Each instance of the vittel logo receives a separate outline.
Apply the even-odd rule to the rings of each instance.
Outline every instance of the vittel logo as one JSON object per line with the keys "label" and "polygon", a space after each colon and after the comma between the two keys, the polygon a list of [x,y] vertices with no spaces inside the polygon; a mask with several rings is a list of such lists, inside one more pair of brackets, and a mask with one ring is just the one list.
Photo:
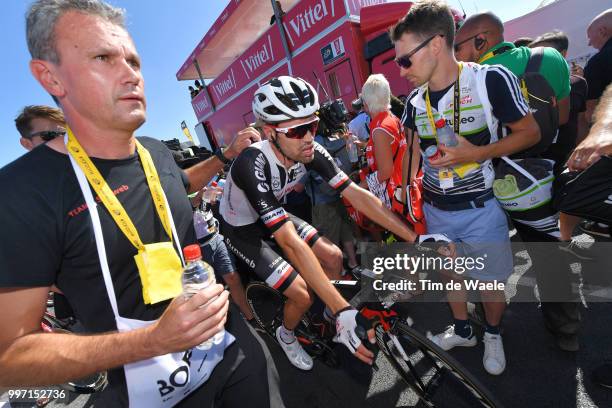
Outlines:
{"label": "vittel logo", "polygon": [[203,98],[195,103],[195,109],[198,111],[196,112],[201,112],[205,111],[209,106],[208,101],[205,96],[204,98]]}
{"label": "vittel logo", "polygon": [[[312,5],[289,21],[289,24],[295,35],[299,38],[306,32],[308,31],[320,21],[329,14],[328,8],[325,0],[320,0],[316,5]],[[330,2],[332,16],[336,16],[333,9],[333,0],[329,0]]]}
{"label": "vittel logo", "polygon": [[236,82],[235,82],[233,69],[230,69],[230,72],[225,79],[218,81],[220,82],[213,87],[218,98],[222,98],[226,93],[236,87]]}
{"label": "vittel logo", "polygon": [[262,47],[257,50],[255,50],[253,54],[247,56],[240,61],[243,68],[248,78],[250,78],[250,74],[253,74],[253,72],[269,61],[274,59],[271,43],[271,38],[268,34],[268,42],[263,44]]}

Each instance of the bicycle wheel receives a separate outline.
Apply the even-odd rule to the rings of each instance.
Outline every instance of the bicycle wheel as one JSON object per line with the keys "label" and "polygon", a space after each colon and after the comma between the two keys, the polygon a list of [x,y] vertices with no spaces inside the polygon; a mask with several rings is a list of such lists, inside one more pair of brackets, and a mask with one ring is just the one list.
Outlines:
{"label": "bicycle wheel", "polygon": [[282,322],[284,300],[282,294],[278,291],[261,282],[253,282],[248,285],[246,289],[246,298],[250,308],[258,325],[275,339],[275,330]]}
{"label": "bicycle wheel", "polygon": [[375,326],[376,340],[378,345],[403,380],[418,394],[423,404],[429,407],[479,407],[498,408],[502,407],[501,403],[471,374],[456,360],[420,333],[401,321],[397,321],[391,331],[385,331],[381,324]]}
{"label": "bicycle wheel", "polygon": [[68,391],[80,394],[91,394],[99,391],[106,386],[107,382],[107,372],[101,372],[76,380],[70,381],[64,384],[61,384],[60,387]]}

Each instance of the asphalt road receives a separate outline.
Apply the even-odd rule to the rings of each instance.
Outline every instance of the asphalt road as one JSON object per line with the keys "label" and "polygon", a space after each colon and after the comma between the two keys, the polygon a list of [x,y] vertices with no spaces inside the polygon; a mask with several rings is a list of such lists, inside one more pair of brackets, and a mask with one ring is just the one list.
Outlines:
{"label": "asphalt road", "polygon": [[[504,332],[503,336],[507,360],[507,368],[501,376],[492,376],[486,373],[482,365],[483,347],[481,341],[476,347],[450,350],[451,354],[492,391],[505,407],[571,408],[612,407],[612,390],[607,390],[592,383],[590,379],[591,370],[606,359],[612,361],[612,303],[589,302],[582,310],[583,322],[580,334],[580,351],[573,353],[559,351],[543,324],[537,302],[529,303],[511,303],[506,312],[503,322]],[[275,361],[279,374],[283,399],[287,408],[306,408],[412,407],[418,404],[416,396],[400,379],[381,353],[377,357],[378,370],[372,372],[349,357],[344,356],[342,368],[333,369],[316,360],[313,372],[302,372],[292,367],[278,346],[270,339],[264,336]],[[414,320],[414,327],[424,333],[428,331],[436,333],[443,330],[450,321],[450,311],[443,302],[435,303],[407,303],[401,305],[401,309]],[[529,285],[534,279],[527,254],[519,252],[515,254],[515,279],[518,290],[530,290]],[[49,403],[48,407],[65,407],[78,408],[96,406],[96,397],[72,396],[70,404]],[[247,395],[244,407],[249,407]],[[600,254],[609,257],[609,252]],[[589,268],[583,266],[583,273]]]}

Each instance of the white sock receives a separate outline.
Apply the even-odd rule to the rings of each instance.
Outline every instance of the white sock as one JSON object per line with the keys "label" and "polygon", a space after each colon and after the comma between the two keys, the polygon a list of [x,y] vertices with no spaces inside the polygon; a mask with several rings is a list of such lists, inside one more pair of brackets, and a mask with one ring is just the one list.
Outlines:
{"label": "white sock", "polygon": [[284,343],[289,344],[293,343],[296,339],[294,333],[294,332],[295,331],[287,329],[282,323],[279,333],[280,341],[281,339]]}

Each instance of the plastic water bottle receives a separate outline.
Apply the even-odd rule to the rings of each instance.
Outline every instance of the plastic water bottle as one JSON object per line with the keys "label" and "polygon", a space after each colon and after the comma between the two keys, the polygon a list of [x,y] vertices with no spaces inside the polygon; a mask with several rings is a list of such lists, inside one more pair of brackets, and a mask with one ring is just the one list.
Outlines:
{"label": "plastic water bottle", "polygon": [[[199,245],[195,244],[188,246],[183,249],[186,265],[184,268],[182,276],[183,296],[189,298],[198,292],[204,289],[210,285],[216,282],[213,268],[208,264],[202,260],[201,251]],[[222,330],[211,338],[196,347],[203,350],[207,350],[211,348],[213,344],[219,344],[223,342],[225,335],[225,330]],[[205,305],[201,307],[207,307]]]}
{"label": "plastic water bottle", "polygon": [[200,239],[209,235],[208,229],[208,225],[205,212],[199,208],[194,211],[194,226],[196,233],[196,239]]}
{"label": "plastic water bottle", "polygon": [[226,179],[222,178],[217,181],[217,184],[220,190],[223,191],[224,185],[225,187]]}
{"label": "plastic water bottle", "polygon": [[447,125],[445,119],[443,118],[435,122],[438,144],[442,144],[446,146],[451,147],[456,146],[458,143],[457,137],[454,132],[454,131],[451,127]]}
{"label": "plastic water bottle", "polygon": [[204,193],[203,191],[202,199],[206,206],[206,208],[210,208],[210,206],[216,202],[217,194],[218,194],[217,187],[217,183],[213,181],[210,185],[204,188]]}
{"label": "plastic water bottle", "polygon": [[357,147],[355,143],[355,136],[351,133],[350,132],[346,140],[346,148],[348,152],[349,160],[352,163],[356,163],[358,160],[358,152]]}

